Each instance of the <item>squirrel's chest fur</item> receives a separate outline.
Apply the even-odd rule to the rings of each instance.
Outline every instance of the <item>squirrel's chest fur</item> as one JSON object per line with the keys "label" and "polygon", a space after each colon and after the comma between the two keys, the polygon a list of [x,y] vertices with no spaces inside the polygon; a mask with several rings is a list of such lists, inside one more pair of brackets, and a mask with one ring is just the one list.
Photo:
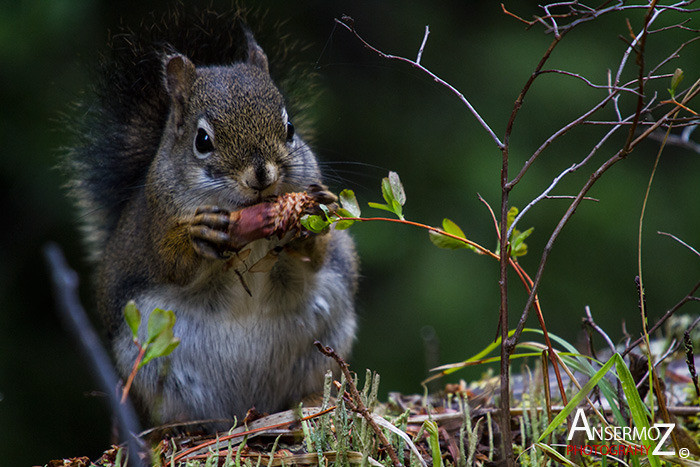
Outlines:
{"label": "squirrel's chest fur", "polygon": [[[331,363],[316,351],[313,342],[319,340],[349,349],[354,331],[354,318],[346,313],[348,299],[343,288],[334,287],[341,278],[333,276],[333,268],[322,267],[317,271],[296,264],[299,260],[282,256],[270,273],[243,273],[250,295],[242,286],[240,277],[232,269],[203,267],[192,286],[184,287],[171,284],[156,285],[140,292],[133,299],[145,315],[155,308],[172,309],[176,316],[174,333],[182,342],[169,357],[154,360],[140,370],[134,385],[142,404],[146,404],[157,422],[240,418],[252,407],[263,412],[282,410],[302,398],[321,389],[322,374],[331,367]],[[137,354],[128,329],[123,328],[113,343],[121,372],[128,372]],[[250,257],[260,257],[270,245],[259,241]]]}

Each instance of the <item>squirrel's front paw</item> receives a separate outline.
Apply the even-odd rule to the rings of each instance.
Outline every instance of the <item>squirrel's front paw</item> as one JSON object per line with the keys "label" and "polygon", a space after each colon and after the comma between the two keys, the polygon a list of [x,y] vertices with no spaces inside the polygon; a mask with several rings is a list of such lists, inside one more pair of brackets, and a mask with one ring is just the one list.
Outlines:
{"label": "squirrel's front paw", "polygon": [[189,228],[189,232],[193,247],[198,254],[209,259],[225,259],[228,253],[235,250],[232,246],[232,240],[229,233],[230,219],[230,211],[219,208],[215,206],[200,206],[197,210]]}
{"label": "squirrel's front paw", "polygon": [[261,203],[233,211],[229,211],[213,206],[203,206],[198,208],[190,225],[189,231],[195,251],[202,256],[212,259],[224,259],[228,257],[228,253],[237,252],[253,241],[269,237],[279,230],[275,216],[274,204],[268,203]]}

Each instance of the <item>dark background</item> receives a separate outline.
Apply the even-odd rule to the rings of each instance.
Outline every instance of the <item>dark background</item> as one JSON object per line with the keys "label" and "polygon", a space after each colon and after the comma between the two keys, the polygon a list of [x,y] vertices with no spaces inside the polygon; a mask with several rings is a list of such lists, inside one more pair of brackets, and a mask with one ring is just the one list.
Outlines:
{"label": "dark background", "polygon": [[[408,196],[404,214],[410,219],[438,226],[444,216],[455,220],[470,238],[492,249],[496,243],[492,220],[476,194],[480,194],[496,209],[499,203],[500,152],[456,97],[407,65],[380,59],[364,49],[350,33],[334,26],[334,18],[348,13],[364,38],[385,51],[414,58],[428,23],[431,31],[422,63],[464,93],[501,138],[517,94],[551,40],[538,25],[527,31],[523,24],[501,13],[499,2],[467,1],[334,1],[264,2],[270,21],[286,20],[283,31],[308,46],[297,53],[299,61],[317,69],[320,95],[308,112],[317,130],[313,142],[333,189],[354,188],[362,203],[381,200],[379,182],[389,169],[400,173]],[[55,1],[0,2],[0,182],[2,214],[0,280],[0,462],[4,465],[44,464],[52,458],[99,454],[109,443],[110,419],[104,399],[94,395],[95,379],[56,315],[41,247],[48,241],[58,242],[80,274],[86,304],[90,303],[89,271],[77,231],[75,214],[63,192],[61,174],[53,169],[71,136],[61,121],[88,82],[88,71],[111,28],[140,21],[149,11],[162,9],[164,2]],[[495,335],[498,309],[497,263],[483,256],[435,249],[424,231],[383,222],[353,226],[364,273],[358,303],[360,329],[351,364],[359,373],[368,367],[381,373],[383,391],[419,392],[429,365],[463,360],[486,346]],[[621,338],[623,322],[634,336],[641,330],[633,279],[637,272],[637,229],[643,195],[658,145],[649,141],[605,175],[589,194],[601,202],[584,202],[554,247],[539,294],[550,331],[576,343],[585,306],[589,304],[599,324],[615,339]],[[652,321],[687,293],[700,275],[700,259],[656,230],[670,232],[699,248],[700,155],[672,146],[664,151],[649,201],[643,237],[644,276]],[[545,138],[603,98],[605,90],[592,90],[571,77],[547,75],[536,82],[516,122],[511,149],[512,175]],[[565,38],[547,66],[583,74],[596,84],[606,83],[606,69],[616,69],[626,45],[618,36],[627,36],[626,17],[639,30],[642,12],[613,15],[584,26]],[[575,130],[548,149],[512,194],[511,203],[522,208],[562,170],[585,156],[606,129],[589,125]],[[523,265],[534,277],[541,250],[569,202],[554,200],[542,202],[523,219],[521,227],[535,227]],[[623,134],[612,138],[587,167],[563,181],[554,194],[576,194],[590,172],[621,147]],[[684,32],[654,36],[648,45],[648,64],[656,63],[696,33]],[[661,71],[684,68],[688,85],[700,76],[700,43],[693,44]],[[519,315],[525,298],[519,282],[511,281],[512,315]],[[541,13],[533,2],[508,2],[508,7],[525,17]],[[489,368],[480,367],[457,374],[457,378],[473,379]],[[621,101],[625,115],[633,109],[634,101],[628,96]],[[655,84],[663,100],[669,80]],[[632,61],[624,76],[631,80],[637,71]],[[690,304],[683,311],[697,315],[698,304]],[[596,119],[613,115],[608,107]],[[690,27],[700,28],[697,14]]]}

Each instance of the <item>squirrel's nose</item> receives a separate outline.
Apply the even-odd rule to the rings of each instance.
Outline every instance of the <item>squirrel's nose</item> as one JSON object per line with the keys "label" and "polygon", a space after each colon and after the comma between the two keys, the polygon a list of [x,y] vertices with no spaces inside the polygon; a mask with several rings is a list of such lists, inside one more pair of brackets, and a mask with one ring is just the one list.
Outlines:
{"label": "squirrel's nose", "polygon": [[266,163],[258,164],[246,171],[244,178],[245,185],[251,189],[257,191],[262,192],[275,184],[279,178],[279,172],[277,168],[274,164],[268,162]]}

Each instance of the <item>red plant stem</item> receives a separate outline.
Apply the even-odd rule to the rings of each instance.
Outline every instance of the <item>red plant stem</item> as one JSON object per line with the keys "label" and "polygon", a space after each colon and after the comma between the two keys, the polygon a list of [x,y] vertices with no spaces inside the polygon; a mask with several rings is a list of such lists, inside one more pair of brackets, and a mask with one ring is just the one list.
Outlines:
{"label": "red plant stem", "polygon": [[399,219],[376,217],[369,218],[349,217],[341,217],[337,216],[337,221],[352,221],[361,222],[378,221],[391,222],[409,225],[425,229],[451,238],[476,248],[480,254],[488,255],[495,259],[499,259],[499,256],[478,244],[467,239],[449,233],[435,227],[420,223],[403,219]]}
{"label": "red plant stem", "polygon": [[133,366],[126,383],[122,391],[121,403],[123,404],[126,400],[132,384],[138,370],[139,365],[143,358],[144,357],[146,348],[142,346],[137,342],[135,342],[139,348],[139,352]]}
{"label": "red plant stem", "polygon": [[[537,294],[535,294],[535,298],[533,303],[538,319],[541,328],[543,332],[544,339],[548,349],[548,355],[554,369],[559,391],[564,405],[568,403],[556,356],[552,346],[544,320],[543,314],[539,302]],[[531,293],[531,286],[533,281],[520,265],[511,258],[510,263],[525,285],[528,293]],[[549,384],[548,378],[545,384]]]}

